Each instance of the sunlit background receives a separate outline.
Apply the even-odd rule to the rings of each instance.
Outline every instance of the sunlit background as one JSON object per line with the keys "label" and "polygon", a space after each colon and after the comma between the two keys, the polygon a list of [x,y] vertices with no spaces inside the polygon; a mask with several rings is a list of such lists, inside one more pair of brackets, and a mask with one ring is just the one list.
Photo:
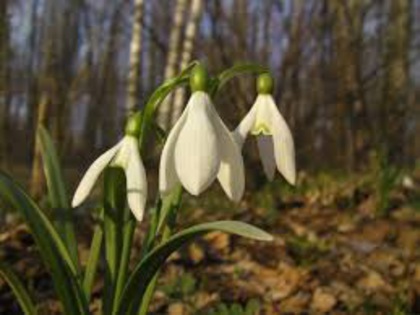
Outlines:
{"label": "sunlit background", "polygon": [[[232,1],[182,1],[145,1],[142,22],[140,86],[137,106],[142,107],[153,89],[169,74],[178,73],[190,60],[199,59],[206,63],[211,73],[216,74],[224,68],[240,62],[257,62],[269,67],[276,78],[276,99],[295,136],[299,170],[335,169],[349,171],[366,169],[376,155],[404,166],[414,165],[420,151],[418,115],[419,111],[420,35],[420,1],[301,1]],[[6,1],[1,2],[1,141],[1,164],[8,168],[19,165],[30,169],[34,152],[34,137],[37,121],[43,122],[52,132],[67,163],[77,168],[86,166],[95,154],[115,142],[121,131],[125,116],[125,98],[134,3],[127,0],[90,0],[54,1],[44,0]],[[255,96],[253,78],[245,77],[234,82],[216,98],[215,103],[227,124],[233,129],[251,105]],[[178,37],[170,41],[172,32],[178,32]],[[175,21],[176,10],[181,13],[179,21]],[[175,61],[167,60],[171,50]]]}

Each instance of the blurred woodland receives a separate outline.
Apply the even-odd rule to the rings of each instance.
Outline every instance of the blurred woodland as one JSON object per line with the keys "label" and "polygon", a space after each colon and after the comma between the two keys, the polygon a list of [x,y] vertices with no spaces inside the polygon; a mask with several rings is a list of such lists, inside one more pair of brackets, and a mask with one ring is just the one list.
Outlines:
{"label": "blurred woodland", "polygon": [[[419,97],[420,91],[420,0],[287,1],[201,0],[152,1],[148,0],[2,0],[0,12],[0,158],[3,168],[12,168],[16,164],[27,167],[34,161],[35,131],[38,123],[44,123],[53,134],[67,165],[86,165],[97,153],[114,143],[120,134],[126,114],[132,108],[142,107],[153,89],[165,79],[172,76],[194,59],[204,60],[213,74],[240,62],[257,62],[269,67],[276,78],[276,99],[294,134],[299,170],[329,169],[347,171],[363,171],[370,167],[372,160],[382,159],[389,163],[405,166],[413,166],[420,151]],[[253,78],[245,77],[231,83],[216,99],[216,106],[229,127],[234,128],[252,104],[255,94]],[[161,106],[158,121],[166,129],[173,123],[182,108],[188,91],[179,90]]]}

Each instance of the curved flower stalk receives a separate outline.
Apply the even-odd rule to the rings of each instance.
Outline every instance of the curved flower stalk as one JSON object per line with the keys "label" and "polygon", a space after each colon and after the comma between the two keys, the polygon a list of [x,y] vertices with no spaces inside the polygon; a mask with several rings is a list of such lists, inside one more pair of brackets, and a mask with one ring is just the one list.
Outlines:
{"label": "curved flower stalk", "polygon": [[138,144],[137,133],[139,124],[135,122],[136,117],[133,117],[128,123],[125,136],[119,142],[96,159],[87,170],[75,192],[72,202],[72,207],[77,207],[87,198],[101,173],[108,167],[121,167],[125,172],[127,188],[127,199],[129,207],[138,221],[142,221],[147,197],[147,180],[145,170],[140,156]]}
{"label": "curved flower stalk", "polygon": [[243,161],[240,150],[231,134],[217,113],[206,90],[208,80],[206,71],[200,66],[196,66],[191,75],[191,86],[193,93],[183,113],[170,132],[162,152],[159,175],[159,187],[162,194],[168,194],[179,182],[191,195],[198,195],[209,187],[217,177],[224,191],[230,199],[237,201],[241,199],[244,189],[244,178]]}
{"label": "curved flower stalk", "polygon": [[251,109],[238,126],[233,133],[236,141],[241,147],[249,133],[256,136],[257,140],[257,144],[264,171],[269,181],[274,178],[276,167],[289,183],[294,185],[296,180],[294,144],[290,130],[285,120],[279,111],[271,94],[273,86],[272,78],[267,73],[259,76],[257,83],[257,89],[259,93],[256,100]]}

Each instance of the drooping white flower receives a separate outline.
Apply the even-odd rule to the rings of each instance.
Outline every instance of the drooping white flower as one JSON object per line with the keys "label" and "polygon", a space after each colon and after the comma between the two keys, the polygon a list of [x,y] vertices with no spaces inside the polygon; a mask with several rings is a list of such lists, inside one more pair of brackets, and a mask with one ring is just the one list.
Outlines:
{"label": "drooping white flower", "polygon": [[238,126],[233,133],[234,137],[241,147],[249,133],[254,134],[257,138],[257,144],[264,171],[268,179],[271,180],[274,178],[276,167],[290,184],[295,184],[296,179],[295,162],[294,142],[289,128],[286,122],[277,107],[271,94],[267,93],[260,93],[251,109]]}
{"label": "drooping white flower", "polygon": [[191,195],[198,195],[210,186],[213,181],[217,178],[228,197],[235,201],[241,200],[244,189],[244,177],[243,160],[239,147],[217,113],[208,94],[200,90],[193,93],[183,113],[170,132],[162,152],[159,175],[159,187],[162,194],[167,194],[180,182]]}
{"label": "drooping white flower", "polygon": [[138,142],[135,136],[130,135],[126,135],[119,143],[104,153],[91,164],[81,181],[74,195],[72,202],[72,207],[77,207],[87,198],[101,173],[109,166],[114,166],[123,168],[125,173],[126,179],[127,198],[128,204],[132,212],[138,221],[142,221],[147,197],[147,182],[145,170],[139,153]]}

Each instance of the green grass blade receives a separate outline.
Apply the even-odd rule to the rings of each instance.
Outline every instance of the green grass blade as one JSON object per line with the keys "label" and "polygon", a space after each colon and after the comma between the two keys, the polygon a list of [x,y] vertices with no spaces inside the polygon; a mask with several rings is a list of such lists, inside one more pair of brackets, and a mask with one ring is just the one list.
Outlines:
{"label": "green grass blade", "polygon": [[8,283],[17,299],[20,306],[22,310],[25,315],[37,315],[37,311],[35,306],[28,292],[20,280],[10,267],[5,264],[0,262],[0,276],[4,278],[4,280]]}
{"label": "green grass blade", "polygon": [[147,255],[136,267],[133,271],[122,294],[117,315],[134,315],[138,312],[139,305],[148,285],[165,260],[175,251],[185,244],[191,241],[197,237],[212,231],[219,231],[233,234],[257,240],[266,241],[272,241],[272,236],[260,229],[246,223],[235,221],[215,221],[217,222],[206,223],[194,226],[184,230],[174,235],[165,242],[158,246]]}
{"label": "green grass blade", "polygon": [[78,280],[78,275],[76,267],[65,245],[53,225],[45,214],[37,206],[30,197],[26,195],[22,188],[4,173],[0,172],[0,197],[6,202],[16,209],[23,217],[30,229],[40,252],[44,262],[50,269],[57,294],[62,302],[65,313],[70,315],[81,314],[87,314],[88,309],[84,295]]}
{"label": "green grass blade", "polygon": [[74,262],[78,265],[78,260],[77,243],[74,230],[73,219],[72,220],[73,213],[69,201],[62,172],[59,161],[58,155],[52,140],[47,130],[41,125],[38,130],[38,135],[41,146],[41,152],[43,163],[43,167],[47,182],[49,199],[52,207],[55,211],[54,214],[57,218],[57,228],[61,235],[67,247]]}

